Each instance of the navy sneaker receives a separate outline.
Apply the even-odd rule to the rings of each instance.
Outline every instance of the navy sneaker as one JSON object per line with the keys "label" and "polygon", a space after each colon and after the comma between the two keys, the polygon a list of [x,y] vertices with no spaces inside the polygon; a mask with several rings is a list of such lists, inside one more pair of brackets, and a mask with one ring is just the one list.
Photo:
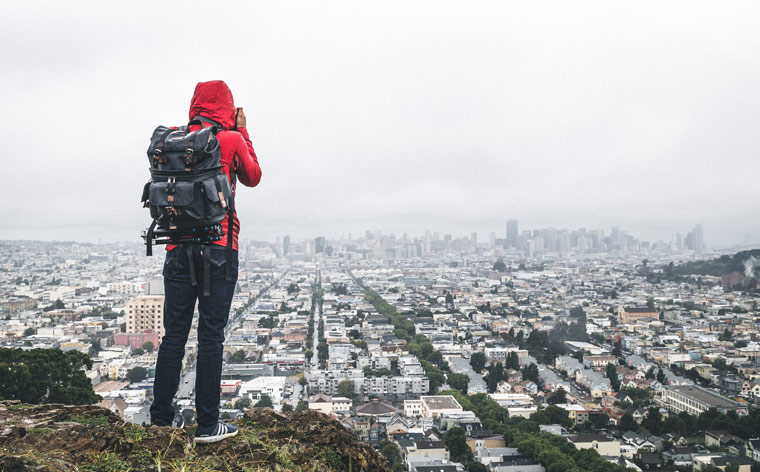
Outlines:
{"label": "navy sneaker", "polygon": [[200,443],[202,444],[218,442],[226,438],[232,437],[238,434],[238,430],[235,425],[220,422],[209,432],[204,433],[199,428],[196,432],[195,439],[195,443]]}
{"label": "navy sneaker", "polygon": [[181,414],[176,414],[174,418],[171,425],[172,428],[183,428],[185,423],[184,416]]}

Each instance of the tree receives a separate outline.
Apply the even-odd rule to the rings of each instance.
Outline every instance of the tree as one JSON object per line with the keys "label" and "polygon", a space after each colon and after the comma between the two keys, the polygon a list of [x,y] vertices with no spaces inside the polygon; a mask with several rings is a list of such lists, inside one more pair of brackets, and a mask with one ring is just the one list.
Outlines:
{"label": "tree", "polygon": [[615,392],[619,391],[620,387],[620,380],[619,380],[616,366],[612,363],[608,363],[606,369],[605,374],[606,372],[606,376],[610,381],[611,387]]}
{"label": "tree", "polygon": [[539,383],[539,374],[538,369],[535,363],[531,363],[523,368],[522,375],[524,380],[530,380],[537,384]]}
{"label": "tree", "polygon": [[324,342],[320,342],[317,346],[318,358],[321,360],[327,360],[329,356],[329,345]]}
{"label": "tree", "polygon": [[658,369],[656,376],[657,381],[661,383],[664,383],[666,379],[666,377],[665,373],[663,369]]}
{"label": "tree", "polygon": [[518,370],[520,369],[520,365],[519,358],[517,352],[513,351],[507,355],[505,368],[510,369]]}
{"label": "tree", "polygon": [[60,310],[65,308],[64,304],[60,299],[56,299],[55,302],[48,306],[42,309],[45,313],[46,312],[54,310]]}
{"label": "tree", "polygon": [[304,386],[306,386],[308,382],[307,381],[305,377],[306,376],[301,375],[298,381],[299,385]]}
{"label": "tree", "polygon": [[484,367],[486,363],[486,355],[482,352],[478,351],[471,355],[470,363],[473,369],[476,373],[480,373]]}
{"label": "tree", "polygon": [[452,388],[457,390],[463,393],[463,394],[467,394],[467,391],[469,383],[469,378],[466,374],[450,373],[448,376],[448,383]]}
{"label": "tree", "polygon": [[231,362],[236,363],[241,363],[246,357],[247,356],[245,351],[241,349],[236,351],[232,354],[232,355],[230,359]]}
{"label": "tree", "polygon": [[638,430],[639,426],[633,417],[630,413],[627,413],[622,416],[618,425],[619,432],[635,431],[634,432]]}
{"label": "tree", "polygon": [[311,349],[307,349],[304,353],[304,357],[305,356],[307,362],[311,362],[310,361],[313,356],[313,352]]}
{"label": "tree", "polygon": [[659,409],[655,407],[649,408],[646,417],[642,421],[641,425],[646,429],[652,433],[656,435],[661,434],[662,426],[662,416],[659,411]]}
{"label": "tree", "polygon": [[100,339],[96,339],[94,340],[93,340],[88,352],[90,357],[94,357],[97,356],[102,349],[102,347]]}
{"label": "tree", "polygon": [[444,442],[446,447],[449,451],[452,459],[459,460],[467,456],[470,451],[468,444],[467,446],[465,431],[459,427],[453,427],[444,435]]}
{"label": "tree", "polygon": [[292,412],[294,409],[292,405],[288,403],[285,403],[282,405],[281,412],[285,413],[288,412]]}
{"label": "tree", "polygon": [[344,379],[339,382],[337,386],[338,395],[348,398],[353,398],[354,392],[354,382],[348,379]]}
{"label": "tree", "polygon": [[402,458],[400,450],[398,446],[394,443],[386,440],[387,441],[383,441],[380,451],[387,461],[390,466],[400,463]]}
{"label": "tree", "polygon": [[127,372],[127,380],[132,383],[136,383],[141,381],[147,378],[148,372],[146,368],[138,366],[131,369]]}
{"label": "tree", "polygon": [[473,462],[468,463],[466,467],[467,472],[488,472],[488,470],[486,466],[481,463],[473,461]]}
{"label": "tree", "polygon": [[33,327],[30,327],[25,329],[23,334],[25,338],[26,337],[31,336],[35,334],[36,334],[37,330]]}
{"label": "tree", "polygon": [[59,349],[33,349],[27,350],[0,348],[0,400],[16,400],[31,404],[58,403],[77,405],[97,403],[101,398],[94,393],[90,380],[84,370],[92,368],[92,360],[86,355],[77,351],[64,352]]}
{"label": "tree", "polygon": [[146,352],[151,353],[152,353],[154,349],[154,345],[151,341],[147,341],[143,343],[142,347]]}
{"label": "tree", "polygon": [[548,397],[547,402],[553,405],[566,403],[567,401],[565,389],[561,387],[557,389]]}
{"label": "tree", "polygon": [[270,397],[266,394],[262,394],[260,398],[254,406],[256,408],[271,408],[273,407],[273,403]]}
{"label": "tree", "polygon": [[131,354],[136,357],[141,355],[145,354],[145,352],[143,348],[139,347],[135,349],[134,349]]}
{"label": "tree", "polygon": [[506,270],[506,266],[502,259],[498,258],[496,262],[494,264],[492,268],[492,270],[500,272],[505,272]]}
{"label": "tree", "polygon": [[297,412],[302,412],[307,410],[308,408],[308,404],[306,401],[300,400],[297,404],[295,410]]}
{"label": "tree", "polygon": [[234,406],[235,409],[243,410],[251,407],[252,402],[250,398],[245,397],[239,399],[235,401]]}
{"label": "tree", "polygon": [[599,429],[606,428],[609,424],[609,417],[606,413],[602,413],[595,416],[593,424],[594,429]]}
{"label": "tree", "polygon": [[619,358],[623,358],[622,348],[622,344],[620,340],[616,340],[614,344],[612,352],[612,355]]}
{"label": "tree", "polygon": [[299,286],[295,283],[290,283],[286,288],[288,295],[291,295],[296,292],[300,291],[300,290]]}

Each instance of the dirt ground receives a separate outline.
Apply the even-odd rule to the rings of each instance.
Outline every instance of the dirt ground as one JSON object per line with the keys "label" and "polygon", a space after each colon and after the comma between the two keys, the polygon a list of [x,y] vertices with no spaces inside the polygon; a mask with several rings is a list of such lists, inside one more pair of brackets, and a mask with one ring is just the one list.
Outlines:
{"label": "dirt ground", "polygon": [[246,411],[245,417],[235,422],[240,429],[238,436],[213,444],[195,445],[192,440],[194,428],[181,430],[155,426],[145,427],[124,422],[115,414],[105,409],[92,406],[28,405],[11,402],[0,402],[0,471],[84,471],[88,472],[149,471],[205,472],[210,471],[324,471],[387,472],[385,461],[373,448],[357,439],[353,433],[328,416],[314,411],[281,414],[269,409],[256,408]]}

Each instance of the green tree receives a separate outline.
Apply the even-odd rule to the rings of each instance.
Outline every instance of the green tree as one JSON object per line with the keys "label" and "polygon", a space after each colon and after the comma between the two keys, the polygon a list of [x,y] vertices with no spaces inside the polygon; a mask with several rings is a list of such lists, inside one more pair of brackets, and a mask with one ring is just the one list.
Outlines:
{"label": "green tree", "polygon": [[102,349],[102,347],[100,339],[94,339],[92,342],[88,352],[90,357],[94,357],[97,356]]}
{"label": "green tree", "polygon": [[285,403],[282,405],[281,412],[285,413],[288,412],[292,412],[294,409],[292,405],[288,403]]}
{"label": "green tree", "polygon": [[27,350],[0,348],[0,400],[17,400],[29,404],[58,403],[77,405],[97,403],[101,398],[94,393],[90,380],[85,374],[85,369],[92,369],[92,361],[88,356],[77,351],[64,352],[59,349],[35,349]]}
{"label": "green tree", "polygon": [[459,427],[453,427],[444,435],[444,442],[446,447],[449,451],[452,459],[456,460],[460,460],[466,457],[470,451],[468,444],[467,446],[465,431]]}
{"label": "green tree", "polygon": [[308,403],[305,401],[301,400],[297,403],[295,411],[298,412],[302,412],[307,410],[308,408]]}
{"label": "green tree", "polygon": [[469,383],[469,377],[465,374],[451,373],[447,376],[448,378],[448,385],[466,395]]}
{"label": "green tree", "polygon": [[655,407],[652,407],[647,410],[647,415],[642,421],[642,426],[653,434],[657,435],[661,434],[663,425],[662,416],[659,411],[659,409]]}
{"label": "green tree", "polygon": [[605,370],[606,376],[610,381],[611,387],[613,391],[618,392],[620,388],[620,381],[618,377],[617,369],[615,365],[611,363],[608,363]]}
{"label": "green tree", "polygon": [[266,394],[262,394],[260,398],[253,407],[258,408],[271,408],[273,407],[273,403],[270,397]]}
{"label": "green tree", "polygon": [[506,266],[502,259],[498,258],[496,262],[494,264],[492,268],[493,271],[504,272],[506,271]]}
{"label": "green tree", "polygon": [[143,367],[137,366],[127,371],[127,380],[132,383],[136,383],[141,381],[147,378],[148,373],[147,369]]}
{"label": "green tree", "polygon": [[473,352],[470,358],[470,365],[475,372],[480,373],[480,372],[486,364],[486,355],[479,351],[477,352]]}
{"label": "green tree", "polygon": [[629,431],[634,431],[634,432],[638,430],[639,426],[638,424],[630,413],[627,413],[622,416],[618,425],[618,430],[622,433]]}
{"label": "green tree", "polygon": [[229,360],[233,363],[241,363],[247,356],[246,352],[241,349],[234,352]]}
{"label": "green tree", "polygon": [[524,380],[530,380],[537,384],[539,383],[539,374],[538,369],[535,363],[531,363],[523,368],[522,375]]}
{"label": "green tree", "polygon": [[37,331],[36,328],[32,327],[29,327],[24,330],[23,336],[26,337],[34,335]]}
{"label": "green tree", "polygon": [[513,351],[507,355],[505,368],[510,369],[518,370],[520,369],[520,365],[519,358],[517,352]]}
{"label": "green tree", "polygon": [[135,349],[134,349],[131,354],[135,357],[145,354],[145,352],[143,348],[139,347]]}
{"label": "green tree", "polygon": [[323,361],[328,359],[329,353],[329,345],[324,342],[320,342],[317,346],[317,350],[319,359]]}
{"label": "green tree", "polygon": [[473,461],[474,462],[469,462],[466,466],[466,468],[467,472],[488,472],[488,470],[486,466],[481,463]]}
{"label": "green tree", "polygon": [[339,382],[337,386],[337,390],[339,395],[350,399],[353,398],[354,392],[354,382],[348,379],[344,379]]}
{"label": "green tree", "polygon": [[252,402],[250,398],[246,397],[239,399],[235,401],[234,406],[235,409],[243,410],[251,407]]}
{"label": "green tree", "polygon": [[288,295],[292,295],[292,294],[297,292],[301,290],[300,289],[299,286],[295,283],[290,283],[286,288]]}
{"label": "green tree", "polygon": [[154,345],[151,341],[147,341],[143,343],[142,347],[146,352],[151,353],[152,353],[154,349]]}
{"label": "green tree", "polygon": [[548,397],[547,402],[553,405],[567,403],[566,391],[561,387],[557,389]]}
{"label": "green tree", "polygon": [[402,459],[400,450],[398,446],[394,443],[386,440],[382,443],[380,451],[387,461],[390,466],[400,463]]}

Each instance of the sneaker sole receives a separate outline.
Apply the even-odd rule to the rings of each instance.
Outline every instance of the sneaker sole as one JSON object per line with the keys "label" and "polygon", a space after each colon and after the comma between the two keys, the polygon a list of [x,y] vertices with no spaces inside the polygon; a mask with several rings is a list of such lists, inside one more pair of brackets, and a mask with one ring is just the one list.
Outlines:
{"label": "sneaker sole", "polygon": [[209,437],[203,436],[194,438],[195,443],[206,444],[217,442],[233,436],[237,435],[239,431],[234,431],[236,432],[228,433],[223,435],[213,436],[207,436]]}

